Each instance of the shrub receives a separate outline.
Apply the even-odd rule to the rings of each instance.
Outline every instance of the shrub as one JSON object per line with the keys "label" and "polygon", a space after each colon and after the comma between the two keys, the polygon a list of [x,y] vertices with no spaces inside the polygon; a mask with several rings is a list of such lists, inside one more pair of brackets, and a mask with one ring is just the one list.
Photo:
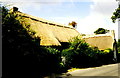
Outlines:
{"label": "shrub", "polygon": [[105,64],[113,63],[113,51],[111,49],[107,49],[103,51],[100,51],[98,48],[94,47],[90,47],[88,43],[87,44],[84,40],[77,38],[79,37],[75,37],[75,38],[71,40],[69,47],[69,48],[63,50],[62,52],[62,56],[65,57],[66,61],[65,59],[65,66],[69,67],[69,68],[73,67],[77,68],[75,67],[79,68],[90,67],[97,66]]}
{"label": "shrub", "polygon": [[62,51],[62,57],[63,55],[66,59],[66,66],[71,67],[88,67],[93,65],[95,60],[93,59],[96,59],[96,55],[94,50],[90,47],[89,46],[85,41],[80,39],[77,37],[75,37],[72,41],[71,43],[70,41],[70,45],[69,48]]}
{"label": "shrub", "polygon": [[48,47],[50,48],[46,48],[48,52],[47,51],[45,59],[47,63],[45,67],[48,69],[46,70],[51,72],[49,73],[58,73],[60,70],[61,56],[60,51],[56,49],[52,48]]}
{"label": "shrub", "polygon": [[101,50],[98,54],[97,52],[98,57],[97,55],[98,59],[98,60],[100,64],[101,65],[114,63],[113,56],[114,58],[113,54],[113,50],[111,49],[106,49],[102,51]]}
{"label": "shrub", "polygon": [[120,62],[120,52],[118,52],[118,59],[117,57],[119,64]]}

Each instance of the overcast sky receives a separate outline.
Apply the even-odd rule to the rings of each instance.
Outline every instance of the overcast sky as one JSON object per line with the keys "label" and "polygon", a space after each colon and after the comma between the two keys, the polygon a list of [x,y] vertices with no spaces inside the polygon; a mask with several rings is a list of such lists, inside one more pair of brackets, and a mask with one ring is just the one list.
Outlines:
{"label": "overcast sky", "polygon": [[77,24],[77,29],[80,33],[87,34],[92,34],[95,30],[99,28],[103,28],[113,30],[117,31],[116,32],[116,36],[118,31],[118,23],[112,23],[111,17],[113,12],[114,12],[118,5],[118,1],[117,3],[116,0],[0,0],[0,2],[4,3],[5,4],[10,4],[12,8],[12,6],[14,6],[18,7],[21,12],[29,14],[35,16],[39,17],[52,21],[60,23],[67,25],[68,25],[68,23],[72,21],[76,21],[78,25]]}

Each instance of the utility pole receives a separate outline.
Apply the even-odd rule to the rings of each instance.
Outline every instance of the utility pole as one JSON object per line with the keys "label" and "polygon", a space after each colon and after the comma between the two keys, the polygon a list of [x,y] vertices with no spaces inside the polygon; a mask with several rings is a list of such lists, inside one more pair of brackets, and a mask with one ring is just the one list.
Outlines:
{"label": "utility pole", "polygon": [[[118,39],[120,39],[120,18],[118,18]],[[119,1],[118,3],[118,7],[120,4],[120,0],[116,0]],[[118,62],[120,60],[119,58]]]}
{"label": "utility pole", "polygon": [[[118,61],[117,57],[118,53],[117,44],[115,37],[115,34],[114,36],[114,40],[113,49],[114,53],[113,51],[114,57],[114,61],[117,62]],[[118,39],[120,39],[120,33],[119,35],[120,29],[120,18],[118,18]],[[118,1],[118,8],[120,4],[120,0],[115,0]]]}
{"label": "utility pole", "polygon": [[116,63],[118,61],[117,56],[118,55],[117,44],[116,39],[114,39],[113,49],[114,59],[113,59]]}
{"label": "utility pole", "polygon": [[[120,39],[120,33],[119,35],[120,31],[120,18],[118,18],[118,39]],[[120,0],[115,0],[118,1],[118,7],[120,4]]]}

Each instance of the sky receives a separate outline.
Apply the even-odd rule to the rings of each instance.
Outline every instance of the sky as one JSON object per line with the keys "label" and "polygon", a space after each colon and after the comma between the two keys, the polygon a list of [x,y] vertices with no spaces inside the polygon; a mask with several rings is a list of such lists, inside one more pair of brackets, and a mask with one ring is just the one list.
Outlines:
{"label": "sky", "polygon": [[99,28],[103,28],[111,30],[115,30],[116,35],[116,39],[118,35],[118,23],[113,23],[111,19],[112,14],[118,6],[118,2],[115,0],[28,0],[0,0],[1,3],[4,4],[10,4],[10,8],[14,6],[18,7],[21,12],[25,13],[42,18],[44,18],[44,19],[56,22],[63,24],[68,25],[68,23],[73,21],[77,22],[77,28],[76,28],[80,33],[85,34],[93,34],[95,30],[97,30]]}

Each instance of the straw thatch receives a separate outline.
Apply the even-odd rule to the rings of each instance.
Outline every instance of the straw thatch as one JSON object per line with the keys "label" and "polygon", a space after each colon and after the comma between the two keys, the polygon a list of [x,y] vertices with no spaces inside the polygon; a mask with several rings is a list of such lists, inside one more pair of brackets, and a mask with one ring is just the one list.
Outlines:
{"label": "straw thatch", "polygon": [[53,22],[40,18],[29,15],[18,11],[13,12],[16,14],[17,14],[17,15],[22,17],[22,22],[20,19],[21,24],[28,25],[29,25],[29,28],[34,31],[36,32],[35,36],[40,37],[41,41],[40,40],[40,45],[47,46],[57,46],[61,45],[61,42],[68,42],[71,38],[79,35],[79,34],[78,30],[77,32],[75,28],[67,26]]}
{"label": "straw thatch", "polygon": [[89,44],[89,45],[93,47],[97,47],[101,50],[104,50],[109,48],[113,49],[114,39],[114,34],[113,36],[114,32],[112,32],[112,33],[100,35],[96,35],[90,36],[86,37],[88,36],[82,38]]}
{"label": "straw thatch", "polygon": [[[13,12],[19,16],[22,16],[22,22],[20,19],[21,24],[26,25],[26,26],[29,25],[30,29],[36,32],[35,36],[39,37],[41,39],[40,44],[40,45],[47,46],[60,46],[61,44],[61,42],[69,42],[70,39],[76,36],[79,36],[80,34],[76,29],[71,26],[67,26],[57,23],[50,21],[40,18],[26,14],[15,10],[16,11],[12,10],[12,12]],[[114,32],[113,32],[109,34],[100,35],[88,36],[83,37],[83,38],[90,46],[97,47],[102,50],[109,48],[113,49],[111,48],[113,48],[114,38]]]}

